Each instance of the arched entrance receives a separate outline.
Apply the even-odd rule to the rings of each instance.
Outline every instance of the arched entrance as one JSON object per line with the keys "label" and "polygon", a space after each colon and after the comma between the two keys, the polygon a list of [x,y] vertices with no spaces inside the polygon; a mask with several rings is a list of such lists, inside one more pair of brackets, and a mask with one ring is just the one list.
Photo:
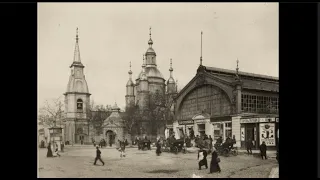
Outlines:
{"label": "arched entrance", "polygon": [[107,145],[111,147],[113,143],[114,145],[115,143],[115,139],[116,133],[111,130],[107,130],[109,131],[106,131],[106,139]]}

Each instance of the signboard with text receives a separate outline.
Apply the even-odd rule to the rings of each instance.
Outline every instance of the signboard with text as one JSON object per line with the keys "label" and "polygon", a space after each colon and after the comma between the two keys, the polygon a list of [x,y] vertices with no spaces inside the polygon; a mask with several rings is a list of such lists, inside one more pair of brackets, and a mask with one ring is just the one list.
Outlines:
{"label": "signboard with text", "polygon": [[181,120],[177,122],[179,123],[177,124],[182,125],[189,125],[194,124],[194,120]]}
{"label": "signboard with text", "polygon": [[240,123],[260,123],[275,122],[276,120],[276,118],[252,118],[248,119],[242,119],[241,118]]}

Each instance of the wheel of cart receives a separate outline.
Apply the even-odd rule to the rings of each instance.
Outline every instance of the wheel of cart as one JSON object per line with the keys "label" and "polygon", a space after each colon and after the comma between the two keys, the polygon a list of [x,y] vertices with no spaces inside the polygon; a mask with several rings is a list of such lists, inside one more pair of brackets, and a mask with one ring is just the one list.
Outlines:
{"label": "wheel of cart", "polygon": [[229,150],[226,148],[224,148],[223,151],[223,156],[228,157],[229,157]]}

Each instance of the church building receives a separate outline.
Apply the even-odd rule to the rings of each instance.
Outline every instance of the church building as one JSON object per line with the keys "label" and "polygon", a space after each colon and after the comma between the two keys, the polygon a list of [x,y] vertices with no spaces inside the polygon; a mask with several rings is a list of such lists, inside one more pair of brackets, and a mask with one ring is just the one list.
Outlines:
{"label": "church building", "polygon": [[[162,98],[166,103],[162,106],[170,107],[172,103],[173,98],[177,93],[177,87],[172,74],[173,70],[172,65],[172,59],[170,62],[170,76],[167,83],[162,74],[157,67],[156,53],[152,46],[153,46],[153,41],[151,37],[151,27],[150,29],[150,38],[148,42],[149,47],[143,57],[142,70],[136,78],[134,84],[132,77],[131,64],[130,62],[129,79],[126,85],[126,109],[134,106],[138,106],[141,111],[147,112],[153,110],[154,105],[159,105],[157,101]],[[158,136],[164,137],[165,127],[165,120],[157,121],[145,115],[144,117],[139,120],[137,127],[136,135],[146,136],[154,141]],[[169,118],[167,115],[166,120]]]}

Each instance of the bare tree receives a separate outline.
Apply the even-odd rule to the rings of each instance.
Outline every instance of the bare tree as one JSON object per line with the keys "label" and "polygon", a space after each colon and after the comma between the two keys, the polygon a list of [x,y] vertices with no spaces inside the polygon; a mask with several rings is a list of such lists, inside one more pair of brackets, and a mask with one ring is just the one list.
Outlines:
{"label": "bare tree", "polygon": [[61,97],[54,99],[51,101],[46,100],[43,105],[43,106],[39,108],[38,118],[39,124],[39,125],[43,125],[51,127],[53,127],[56,123],[58,120],[61,124],[61,122],[63,118],[63,104],[61,100]]}

